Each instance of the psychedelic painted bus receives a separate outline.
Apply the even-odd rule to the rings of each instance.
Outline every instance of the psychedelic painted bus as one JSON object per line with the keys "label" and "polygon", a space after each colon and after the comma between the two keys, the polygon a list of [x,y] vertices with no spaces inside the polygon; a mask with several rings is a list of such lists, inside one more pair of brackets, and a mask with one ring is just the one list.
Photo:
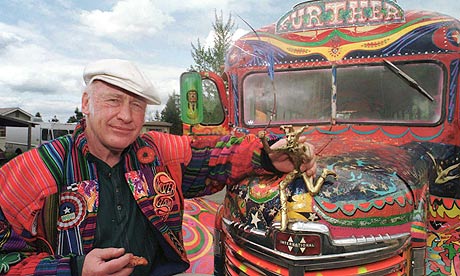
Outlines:
{"label": "psychedelic painted bus", "polygon": [[236,41],[227,53],[224,75],[220,76],[209,72],[188,72],[181,75],[182,117],[185,131],[202,139],[223,134],[245,135],[262,133],[261,139],[287,137],[296,147],[296,137],[304,134],[315,147],[318,169],[315,179],[308,179],[298,174],[287,180],[287,175],[251,176],[227,188],[225,199],[215,215],[214,275],[460,275],[460,104],[459,85],[460,51],[460,22],[455,18],[434,12],[416,10],[404,11],[397,3],[390,0],[323,0],[300,2],[271,25],[254,29]]}

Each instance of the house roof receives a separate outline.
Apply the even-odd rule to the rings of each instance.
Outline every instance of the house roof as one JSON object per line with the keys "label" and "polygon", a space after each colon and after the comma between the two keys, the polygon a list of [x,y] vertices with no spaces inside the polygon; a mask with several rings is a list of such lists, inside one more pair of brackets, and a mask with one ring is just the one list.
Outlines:
{"label": "house roof", "polygon": [[7,116],[7,115],[12,113],[16,111],[18,111],[24,114],[29,117],[34,117],[31,114],[25,111],[18,107],[10,107],[6,108],[0,108],[0,115]]}
{"label": "house roof", "polygon": [[16,110],[18,110],[18,108],[0,108],[0,115],[5,115],[10,113]]}
{"label": "house roof", "polygon": [[37,125],[37,123],[29,122],[31,121],[26,121],[19,119],[14,118],[2,115],[0,115],[0,126],[8,126],[21,127],[25,127]]}

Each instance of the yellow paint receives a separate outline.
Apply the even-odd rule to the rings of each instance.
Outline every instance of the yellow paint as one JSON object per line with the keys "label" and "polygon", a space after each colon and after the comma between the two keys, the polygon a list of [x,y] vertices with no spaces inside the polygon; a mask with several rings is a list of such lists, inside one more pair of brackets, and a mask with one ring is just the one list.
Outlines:
{"label": "yellow paint", "polygon": [[437,206],[436,210],[433,210],[432,206],[429,206],[429,211],[431,215],[433,218],[437,218],[438,216],[441,218],[447,217],[452,218],[460,218],[460,209],[454,204],[452,209],[451,210],[447,209],[443,206]]}
{"label": "yellow paint", "polygon": [[438,255],[440,254],[430,254],[430,255],[429,259],[432,260],[439,260],[442,258]]}
{"label": "yellow paint", "polygon": [[299,194],[292,197],[293,202],[289,202],[288,205],[288,210],[294,210],[300,212],[312,212],[313,210],[312,206],[313,198],[309,193],[305,193],[303,194]]}
{"label": "yellow paint", "polygon": [[426,231],[421,229],[413,228],[411,230],[412,233],[417,233],[426,234]]}

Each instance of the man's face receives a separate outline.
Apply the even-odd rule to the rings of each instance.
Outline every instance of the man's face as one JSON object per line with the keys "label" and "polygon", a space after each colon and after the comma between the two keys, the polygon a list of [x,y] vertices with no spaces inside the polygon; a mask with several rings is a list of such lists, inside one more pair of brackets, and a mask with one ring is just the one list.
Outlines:
{"label": "man's face", "polygon": [[92,85],[92,91],[88,93],[84,92],[82,100],[82,112],[87,116],[87,126],[85,131],[87,134],[90,150],[94,149],[103,150],[107,149],[112,152],[121,152],[133,142],[139,134],[143,125],[146,107],[146,102],[137,96],[117,87],[101,81],[95,81]]}

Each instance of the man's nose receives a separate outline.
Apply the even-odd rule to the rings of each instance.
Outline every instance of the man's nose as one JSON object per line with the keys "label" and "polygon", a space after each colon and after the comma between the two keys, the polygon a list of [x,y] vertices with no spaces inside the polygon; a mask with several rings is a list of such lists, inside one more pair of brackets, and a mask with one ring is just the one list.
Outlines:
{"label": "man's nose", "polygon": [[122,120],[128,122],[132,120],[132,112],[131,107],[129,103],[130,102],[125,101],[121,106],[118,113],[117,117]]}

